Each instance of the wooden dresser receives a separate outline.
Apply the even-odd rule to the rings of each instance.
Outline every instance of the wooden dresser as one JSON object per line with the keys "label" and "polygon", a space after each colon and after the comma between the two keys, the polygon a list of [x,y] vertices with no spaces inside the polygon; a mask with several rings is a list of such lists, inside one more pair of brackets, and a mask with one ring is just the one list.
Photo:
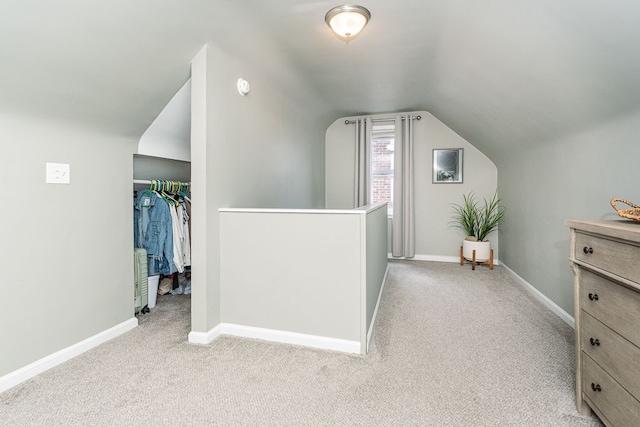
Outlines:
{"label": "wooden dresser", "polygon": [[640,224],[632,221],[571,221],[565,223],[571,230],[571,242],[570,257],[575,277],[574,283],[576,350],[576,403],[578,411],[584,415],[590,414],[590,407],[606,425],[619,427],[640,426]]}

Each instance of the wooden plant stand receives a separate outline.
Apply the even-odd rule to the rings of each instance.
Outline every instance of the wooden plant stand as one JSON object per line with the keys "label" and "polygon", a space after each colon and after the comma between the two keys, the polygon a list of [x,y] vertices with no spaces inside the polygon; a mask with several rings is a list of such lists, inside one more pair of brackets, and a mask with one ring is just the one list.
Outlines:
{"label": "wooden plant stand", "polygon": [[466,262],[470,262],[472,265],[472,270],[475,270],[475,266],[481,264],[485,265],[489,265],[490,270],[493,270],[493,249],[490,250],[490,256],[489,260],[483,262],[477,261],[475,260],[476,254],[476,250],[473,250],[472,255],[472,260],[466,260],[463,255],[463,246],[461,246],[460,249],[460,265],[462,266]]}

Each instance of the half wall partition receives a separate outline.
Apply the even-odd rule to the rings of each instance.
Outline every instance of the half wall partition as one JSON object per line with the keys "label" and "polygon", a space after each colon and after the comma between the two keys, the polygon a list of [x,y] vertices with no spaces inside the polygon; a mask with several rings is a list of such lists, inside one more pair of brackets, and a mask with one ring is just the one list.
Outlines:
{"label": "half wall partition", "polygon": [[215,335],[227,334],[362,354],[366,354],[373,330],[377,310],[387,270],[387,204],[380,203],[349,210],[309,209],[220,209],[221,249],[221,322]]}

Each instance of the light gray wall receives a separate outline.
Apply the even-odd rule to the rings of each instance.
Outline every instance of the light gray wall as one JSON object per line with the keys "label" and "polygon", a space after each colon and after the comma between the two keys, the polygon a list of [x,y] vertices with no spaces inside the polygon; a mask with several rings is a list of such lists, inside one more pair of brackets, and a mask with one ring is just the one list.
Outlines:
{"label": "light gray wall", "polygon": [[358,342],[362,354],[366,354],[367,338],[387,267],[386,205],[378,204],[359,209],[341,210],[224,210],[220,213],[221,323],[276,330]]}
{"label": "light gray wall", "polygon": [[569,231],[564,225],[565,219],[620,219],[609,204],[611,198],[622,197],[638,204],[640,200],[640,169],[637,164],[640,157],[640,145],[637,140],[640,133],[640,112],[613,119],[595,126],[554,140],[541,141],[536,145],[501,152],[495,157],[499,170],[499,191],[507,210],[505,221],[501,229],[501,261],[568,313],[573,316],[573,281],[567,258],[569,254]]}
{"label": "light gray wall", "polygon": [[[450,226],[452,212],[451,203],[462,203],[462,195],[473,191],[482,197],[491,197],[497,188],[497,169],[492,161],[428,112],[419,111],[412,114],[421,114],[423,119],[414,121],[415,218],[416,242],[416,255],[433,258],[444,257],[459,257],[459,249],[465,233]],[[353,116],[337,119],[326,131],[325,177],[326,203],[327,208],[348,208],[353,206],[354,158],[355,149],[354,124],[345,125],[345,119],[353,119]],[[436,148],[464,148],[464,175],[462,184],[432,184],[432,150]],[[493,233],[490,238],[496,259],[499,248],[498,233]],[[387,117],[393,114],[378,114],[371,117]]]}
{"label": "light gray wall", "polygon": [[[199,254],[193,265],[192,331],[207,332],[220,323],[220,226],[218,209],[224,207],[318,208],[324,206],[324,135],[328,122],[322,120],[324,111],[307,86],[302,85],[294,74],[285,79],[291,72],[284,63],[258,63],[239,54],[230,54],[210,44],[206,51],[206,84],[199,84],[198,70],[192,69],[192,85],[197,88],[206,86],[206,98],[192,110],[198,130],[192,142],[192,173],[194,220],[199,215],[207,216],[192,224],[193,234],[199,234],[194,243]],[[251,93],[242,97],[236,90],[236,80],[242,77],[251,83]]]}
{"label": "light gray wall", "polygon": [[[3,263],[2,296],[0,300],[0,340],[0,376],[6,374],[121,323],[134,317],[132,280],[133,274],[132,245],[132,157],[137,141],[94,133],[64,124],[0,114],[0,150],[1,154],[0,181],[6,184],[0,257]],[[45,162],[70,163],[71,184],[67,185],[45,184]]]}
{"label": "light gray wall", "polygon": [[[154,157],[138,155],[134,155],[133,160],[133,175],[134,179],[145,180],[150,180],[157,179],[189,182],[191,178],[191,162],[174,160],[165,158]],[[137,189],[144,188],[149,188],[149,186],[144,184],[137,184],[133,187]]]}
{"label": "light gray wall", "polygon": [[365,239],[362,228],[366,216],[360,213],[320,212],[309,211],[301,213],[285,212],[221,212],[221,321],[227,323],[360,342],[362,318],[361,304],[364,255],[361,247]]}
{"label": "light gray wall", "polygon": [[384,284],[384,279],[388,264],[387,251],[388,242],[387,229],[387,213],[386,204],[384,206],[368,213],[366,219],[366,306],[365,333],[368,334],[370,329],[381,289]]}

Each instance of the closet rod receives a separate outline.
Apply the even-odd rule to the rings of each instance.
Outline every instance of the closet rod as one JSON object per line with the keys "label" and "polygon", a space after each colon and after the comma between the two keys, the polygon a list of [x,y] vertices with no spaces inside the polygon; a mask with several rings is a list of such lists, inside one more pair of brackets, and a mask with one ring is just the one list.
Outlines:
{"label": "closet rod", "polygon": [[[152,181],[150,180],[146,180],[134,179],[133,182],[135,184],[152,184]],[[183,184],[190,184],[190,182],[180,182]]]}
{"label": "closet rod", "polygon": [[[371,119],[372,122],[392,122],[396,120],[393,118],[380,118],[378,119]],[[357,122],[354,120],[347,120],[349,119],[345,120],[345,125],[349,124],[353,124]],[[410,118],[412,119],[421,120],[422,117],[420,115],[413,117]],[[403,117],[402,120],[406,120]]]}

